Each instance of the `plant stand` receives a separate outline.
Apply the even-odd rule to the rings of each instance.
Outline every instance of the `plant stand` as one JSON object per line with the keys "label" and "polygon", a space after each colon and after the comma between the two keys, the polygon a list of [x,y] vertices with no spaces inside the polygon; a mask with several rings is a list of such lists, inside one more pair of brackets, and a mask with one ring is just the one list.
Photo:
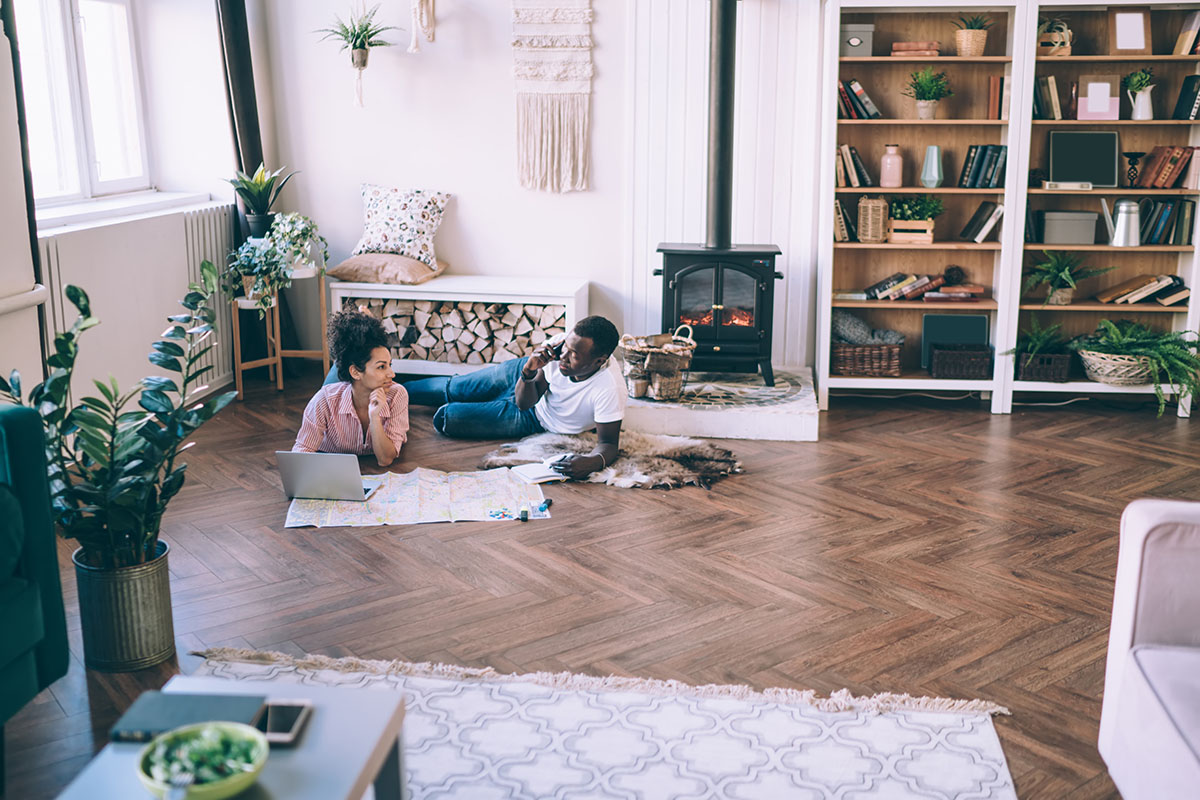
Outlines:
{"label": "plant stand", "polygon": [[[318,274],[314,267],[294,269],[292,276],[293,281],[316,277],[317,281],[317,287],[319,307],[319,317],[323,328],[327,324],[328,316],[326,290],[326,283],[324,274]],[[300,349],[292,350],[279,350],[279,358],[297,358],[318,359],[322,361],[323,376],[329,372],[330,366],[330,359],[328,345],[328,338],[322,329],[321,338],[322,348],[307,350]]]}
{"label": "plant stand", "polygon": [[263,318],[266,329],[267,356],[243,363],[241,350],[240,331],[240,309],[257,307],[245,298],[237,298],[232,301],[232,333],[234,357],[234,373],[237,398],[240,402],[244,397],[243,386],[243,371],[264,366],[269,367],[269,377],[276,382],[277,391],[283,390],[282,359],[279,344],[279,309],[278,294],[274,292],[271,296],[271,309]]}

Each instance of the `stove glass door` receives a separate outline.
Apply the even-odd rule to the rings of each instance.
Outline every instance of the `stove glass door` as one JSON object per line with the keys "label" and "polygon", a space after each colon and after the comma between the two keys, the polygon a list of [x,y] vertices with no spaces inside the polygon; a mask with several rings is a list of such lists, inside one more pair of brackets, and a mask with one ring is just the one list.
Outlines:
{"label": "stove glass door", "polygon": [[686,324],[691,326],[694,332],[699,332],[703,329],[713,330],[714,322],[714,308],[717,270],[714,265],[691,265],[679,271],[675,277],[676,305],[678,317],[678,324]]}
{"label": "stove glass door", "polygon": [[722,264],[720,288],[720,296],[717,301],[720,323],[719,338],[729,340],[754,339],[758,337],[756,312],[759,298],[759,281],[752,275],[729,264]]}

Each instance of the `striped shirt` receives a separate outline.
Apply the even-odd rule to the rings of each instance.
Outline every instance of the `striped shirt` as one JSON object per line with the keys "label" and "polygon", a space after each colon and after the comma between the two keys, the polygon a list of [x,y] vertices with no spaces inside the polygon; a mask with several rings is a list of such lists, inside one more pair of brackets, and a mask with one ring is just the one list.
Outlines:
{"label": "striped shirt", "polygon": [[[346,453],[364,455],[373,453],[369,427],[366,432],[353,406],[351,382],[339,382],[322,386],[306,407],[293,451],[310,452]],[[406,440],[409,427],[407,393],[403,386],[393,384],[387,390],[388,403],[381,408],[380,413],[384,430],[398,453]]]}

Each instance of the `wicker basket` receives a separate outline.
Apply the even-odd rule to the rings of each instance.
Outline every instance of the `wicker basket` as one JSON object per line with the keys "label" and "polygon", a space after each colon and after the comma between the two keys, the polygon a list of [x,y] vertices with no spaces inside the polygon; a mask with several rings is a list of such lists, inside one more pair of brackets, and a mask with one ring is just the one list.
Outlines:
{"label": "wicker basket", "polygon": [[[626,335],[622,337],[618,351],[624,362],[623,371],[629,396],[635,398],[645,397],[657,400],[675,400],[681,395],[685,379],[684,373],[690,365],[697,343],[692,337],[692,327],[682,324],[673,334],[663,334],[641,337]],[[686,328],[686,336],[681,334]]]}
{"label": "wicker basket", "polygon": [[901,344],[884,344],[858,345],[834,342],[831,346],[831,373],[839,375],[878,377],[899,377],[901,373],[900,362]]}
{"label": "wicker basket", "polygon": [[1022,353],[1016,355],[1017,366],[1016,370],[1017,380],[1026,381],[1067,382],[1070,371],[1071,353],[1047,354],[1036,354],[1032,356]]}
{"label": "wicker basket", "polygon": [[992,374],[992,349],[990,345],[970,344],[931,344],[930,373],[933,378],[944,379],[981,379],[990,378]]}
{"label": "wicker basket", "polygon": [[858,241],[865,243],[881,243],[887,240],[888,204],[887,199],[881,197],[864,197],[860,199],[858,206]]}
{"label": "wicker basket", "polygon": [[1151,382],[1152,369],[1149,358],[1141,356],[1115,355],[1080,349],[1079,354],[1086,374],[1089,380],[1112,385],[1143,385]]}
{"label": "wicker basket", "polygon": [[986,45],[988,31],[984,29],[962,29],[955,31],[957,55],[961,57],[978,57],[983,55]]}

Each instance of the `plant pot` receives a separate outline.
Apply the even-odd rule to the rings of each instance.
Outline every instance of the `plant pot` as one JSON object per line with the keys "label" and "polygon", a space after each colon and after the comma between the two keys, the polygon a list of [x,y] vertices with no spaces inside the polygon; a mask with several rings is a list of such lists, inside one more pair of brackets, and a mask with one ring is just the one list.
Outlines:
{"label": "plant pot", "polygon": [[1037,56],[1071,56],[1071,51],[1072,34],[1069,30],[1065,32],[1054,32],[1041,34],[1038,38]]}
{"label": "plant pot", "polygon": [[1145,121],[1154,119],[1152,103],[1152,91],[1155,87],[1151,85],[1135,93],[1127,91],[1132,106],[1131,119],[1136,120]]}
{"label": "plant pot", "polygon": [[86,668],[105,672],[128,672],[152,666],[174,657],[175,648],[168,566],[169,547],[165,541],[158,540],[155,558],[143,564],[109,569],[90,566],[81,561],[82,547],[71,555],[75,566]]}
{"label": "plant pot", "polygon": [[1115,355],[1080,349],[1079,355],[1088,379],[1094,381],[1111,385],[1142,385],[1150,383],[1152,370],[1150,358],[1143,356]]}
{"label": "plant pot", "polygon": [[988,31],[984,29],[960,29],[955,32],[956,49],[958,57],[978,57],[983,55],[986,45]]}
{"label": "plant pot", "polygon": [[368,66],[369,48],[351,49],[351,59],[353,68],[360,70],[364,69]]}
{"label": "plant pot", "polygon": [[1059,305],[1061,306],[1070,305],[1072,301],[1074,289],[1069,287],[1052,290],[1048,295],[1046,301],[1046,305]]}
{"label": "plant pot", "polygon": [[918,244],[932,244],[934,239],[934,220],[900,220],[890,219],[888,223],[888,231],[887,238],[889,243]]}
{"label": "plant pot", "polygon": [[916,100],[916,115],[918,120],[930,120],[935,119],[939,102],[935,100]]}
{"label": "plant pot", "polygon": [[273,213],[259,214],[247,213],[246,218],[249,228],[251,238],[260,238],[266,236],[272,224],[275,214]]}

